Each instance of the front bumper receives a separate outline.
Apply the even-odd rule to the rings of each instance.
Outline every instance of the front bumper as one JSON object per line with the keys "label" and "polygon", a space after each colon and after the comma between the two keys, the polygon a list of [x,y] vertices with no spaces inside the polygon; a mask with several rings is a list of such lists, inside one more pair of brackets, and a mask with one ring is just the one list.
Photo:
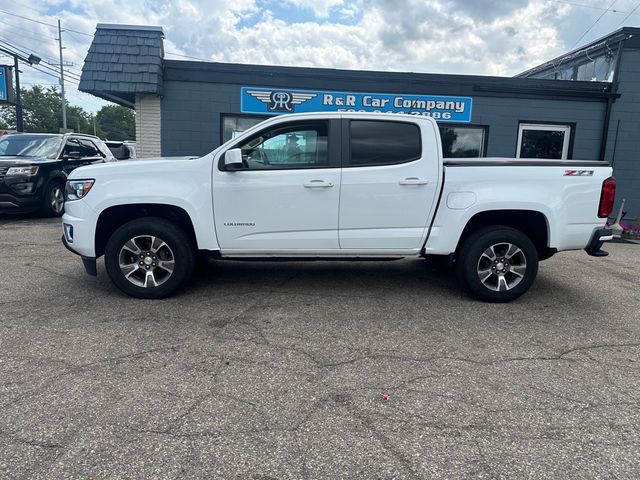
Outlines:
{"label": "front bumper", "polygon": [[40,196],[18,196],[6,193],[0,193],[0,213],[23,213],[32,212],[38,210],[43,202]]}
{"label": "front bumper", "polygon": [[94,276],[97,274],[94,236],[96,228],[95,224],[97,219],[95,212],[82,200],[70,201],[65,204],[65,213],[62,218],[62,243],[72,252],[80,256],[88,274]]}
{"label": "front bumper", "polygon": [[82,255],[73,249],[67,240],[63,233],[61,240],[64,246],[70,251],[75,254],[80,256],[84,266],[86,273],[92,276],[97,276],[97,263],[95,257],[87,257]]}
{"label": "front bumper", "polygon": [[601,249],[604,242],[613,239],[613,231],[608,228],[599,228],[601,229],[596,229],[593,233],[589,243],[585,249],[586,253],[591,256],[600,257],[604,257],[609,255],[609,253]]}
{"label": "front bumper", "polygon": [[[41,181],[25,177],[18,177],[7,180],[7,176],[0,179],[0,213],[24,213],[38,210],[42,204],[42,194]],[[24,187],[23,191],[18,187]]]}

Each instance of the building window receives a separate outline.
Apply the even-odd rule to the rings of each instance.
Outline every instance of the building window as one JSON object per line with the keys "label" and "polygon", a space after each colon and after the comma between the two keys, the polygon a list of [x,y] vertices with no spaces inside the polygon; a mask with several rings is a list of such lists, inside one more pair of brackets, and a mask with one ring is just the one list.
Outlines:
{"label": "building window", "polygon": [[248,129],[271,117],[266,116],[231,115],[230,115],[222,115],[222,143],[236,137]]}
{"label": "building window", "polygon": [[422,153],[420,130],[415,123],[382,121],[368,121],[352,120],[350,124],[351,138],[351,149],[350,162],[351,166],[365,166],[395,164],[407,162],[419,159]]}
{"label": "building window", "polygon": [[439,126],[444,158],[467,158],[482,157],[486,154],[485,150],[486,128],[482,127],[456,126]]}
{"label": "building window", "polygon": [[564,160],[568,158],[571,134],[571,125],[534,124],[522,123],[519,125],[518,142],[516,158],[534,158]]}

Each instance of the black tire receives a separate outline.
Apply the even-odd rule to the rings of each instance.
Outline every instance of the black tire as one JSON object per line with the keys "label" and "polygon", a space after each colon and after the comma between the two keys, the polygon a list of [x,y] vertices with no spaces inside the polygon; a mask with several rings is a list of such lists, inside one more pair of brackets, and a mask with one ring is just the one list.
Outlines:
{"label": "black tire", "polygon": [[[40,210],[41,217],[61,217],[64,213],[64,185],[57,181],[52,181],[46,185],[43,195],[42,204]],[[61,198],[62,202],[62,205],[59,204]]]}
{"label": "black tire", "polygon": [[[116,230],[108,240],[105,250],[105,265],[107,273],[112,281],[122,292],[135,298],[155,299],[167,297],[186,284],[193,272],[195,260],[194,247],[186,234],[176,225],[164,219],[155,217],[145,217],[128,222]],[[147,255],[158,255],[157,268],[155,263],[146,265],[138,260]],[[121,258],[126,265],[131,267],[131,280],[127,279],[120,265]],[[130,250],[123,248],[131,239],[136,239],[134,245],[141,253],[134,253]],[[173,262],[173,269],[170,274],[164,267],[158,266],[162,263],[168,265]],[[147,282],[146,277],[151,268],[153,279]],[[151,236],[157,239],[155,251]],[[143,282],[148,286],[133,284]],[[161,241],[165,246],[157,247]]]}
{"label": "black tire", "polygon": [[[537,274],[539,261],[536,248],[528,236],[518,230],[508,227],[499,225],[484,228],[472,233],[464,242],[459,252],[456,264],[456,272],[459,280],[466,286],[473,296],[483,301],[500,303],[512,301],[526,292],[532,286]],[[508,245],[513,245],[517,250],[509,249]]]}

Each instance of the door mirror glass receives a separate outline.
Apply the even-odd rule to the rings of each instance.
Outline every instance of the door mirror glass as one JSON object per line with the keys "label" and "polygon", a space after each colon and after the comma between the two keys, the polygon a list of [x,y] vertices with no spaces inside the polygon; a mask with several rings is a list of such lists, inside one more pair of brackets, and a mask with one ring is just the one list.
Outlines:
{"label": "door mirror glass", "polygon": [[69,151],[63,155],[63,159],[68,160],[72,159],[70,160],[80,159],[81,157],[81,153],[78,151]]}
{"label": "door mirror glass", "polygon": [[229,149],[225,154],[224,163],[225,167],[236,168],[240,168],[243,166],[242,153],[239,148]]}

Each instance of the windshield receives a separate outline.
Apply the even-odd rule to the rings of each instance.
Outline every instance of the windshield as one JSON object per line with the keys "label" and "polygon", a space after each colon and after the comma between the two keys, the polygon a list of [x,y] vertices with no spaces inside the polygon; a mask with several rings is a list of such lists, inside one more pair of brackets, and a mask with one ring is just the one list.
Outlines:
{"label": "windshield", "polygon": [[23,135],[18,134],[14,135],[10,135],[0,138],[0,156],[23,156],[49,158],[50,159],[56,158],[62,140],[62,136],[28,135]]}

